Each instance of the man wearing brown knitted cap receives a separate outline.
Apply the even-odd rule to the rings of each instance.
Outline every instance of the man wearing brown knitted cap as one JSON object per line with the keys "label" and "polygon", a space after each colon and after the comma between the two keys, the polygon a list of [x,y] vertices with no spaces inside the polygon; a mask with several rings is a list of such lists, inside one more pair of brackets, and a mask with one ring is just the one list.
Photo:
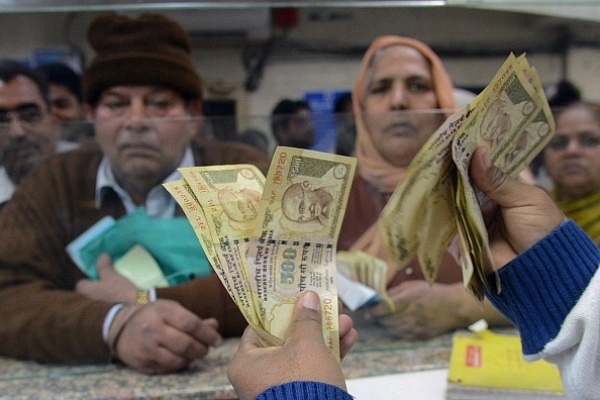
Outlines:
{"label": "man wearing brown knitted cap", "polygon": [[[123,240],[139,241],[160,222],[159,238],[146,247],[152,255],[165,252],[169,236],[199,246],[197,239],[192,240],[181,230],[168,231],[171,221],[181,221],[184,215],[161,183],[179,178],[177,168],[195,165],[253,163],[264,171],[269,163],[263,154],[245,145],[216,142],[198,136],[197,116],[201,115],[201,81],[194,68],[187,34],[177,23],[161,15],[145,14],[133,19],[115,14],[98,16],[89,27],[88,39],[97,54],[84,75],[84,90],[98,143],[86,145],[74,152],[54,157],[20,186],[0,217],[0,355],[43,362],[106,362],[114,358],[142,372],[163,373],[185,369],[195,360],[206,355],[210,347],[220,343],[222,336],[240,334],[247,325],[215,274],[172,283],[168,286],[143,291],[114,271],[112,260],[115,255],[106,250],[92,264],[100,279],[90,281],[78,266],[79,257],[69,255],[65,248],[107,215],[118,223],[130,217],[142,215],[148,227],[137,231],[130,226]],[[107,247],[121,244],[121,240],[106,240]],[[197,248],[176,252],[193,253]]]}

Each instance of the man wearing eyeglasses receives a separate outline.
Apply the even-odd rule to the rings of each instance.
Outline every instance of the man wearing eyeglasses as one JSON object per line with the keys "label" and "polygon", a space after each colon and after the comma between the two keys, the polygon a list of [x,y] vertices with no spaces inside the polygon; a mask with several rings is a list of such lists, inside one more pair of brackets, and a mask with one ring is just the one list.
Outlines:
{"label": "man wearing eyeglasses", "polygon": [[13,60],[0,60],[0,204],[4,205],[11,197],[17,185],[43,161],[56,152],[61,152],[76,146],[59,140],[60,130],[50,119],[48,111],[48,87],[43,75]]}
{"label": "man wearing eyeglasses", "polygon": [[556,133],[547,146],[544,152],[546,166],[548,174],[554,183],[554,187],[551,192],[557,204],[566,215],[577,223],[600,245],[600,105],[589,102],[580,101],[560,109],[556,114]]}
{"label": "man wearing eyeglasses", "polygon": [[[88,28],[88,40],[96,54],[84,74],[84,95],[95,130],[96,142],[81,144],[77,150],[53,157],[19,186],[0,216],[0,356],[55,363],[107,362],[117,360],[141,372],[153,374],[174,372],[187,368],[222,342],[223,337],[241,334],[247,323],[211,268],[187,219],[162,184],[181,177],[177,169],[190,166],[250,163],[267,172],[268,160],[260,151],[239,143],[214,141],[198,134],[202,109],[202,85],[191,56],[191,42],[186,32],[176,21],[159,14],[149,13],[134,17],[110,13],[97,16]],[[106,248],[128,241],[134,247],[149,235],[154,235],[144,246],[162,268],[166,261],[156,255],[178,256],[173,266],[183,268],[206,259],[206,271],[164,287],[142,288],[115,272],[113,263],[120,256]],[[101,253],[91,261],[100,280],[91,280],[64,249],[107,217],[112,217],[121,230],[101,241]],[[35,121],[13,113],[16,109],[11,104],[10,120],[14,124]],[[139,271],[146,267],[138,262],[132,269]],[[167,245],[175,241],[177,251]]]}

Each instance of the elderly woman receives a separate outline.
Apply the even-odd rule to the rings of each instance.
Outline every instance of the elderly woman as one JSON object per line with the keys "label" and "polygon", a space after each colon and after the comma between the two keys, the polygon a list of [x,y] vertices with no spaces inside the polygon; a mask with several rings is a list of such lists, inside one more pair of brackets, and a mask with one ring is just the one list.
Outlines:
{"label": "elderly woman", "polygon": [[[338,243],[339,250],[361,250],[390,263],[386,247],[376,223],[378,217],[397,185],[405,178],[411,161],[426,141],[456,107],[452,82],[440,59],[428,46],[418,40],[395,36],[384,36],[375,39],[365,54],[353,92],[353,103],[357,129],[356,154],[358,161],[358,172],[353,185]],[[379,324],[385,327],[393,334],[406,339],[426,339],[459,328],[463,328],[484,317],[490,325],[507,325],[508,321],[488,303],[482,305],[467,293],[462,284],[461,269],[448,252],[444,255],[435,284],[431,286],[425,281],[416,259],[402,271],[389,264],[388,293],[395,305],[394,311],[384,302],[368,310]]]}

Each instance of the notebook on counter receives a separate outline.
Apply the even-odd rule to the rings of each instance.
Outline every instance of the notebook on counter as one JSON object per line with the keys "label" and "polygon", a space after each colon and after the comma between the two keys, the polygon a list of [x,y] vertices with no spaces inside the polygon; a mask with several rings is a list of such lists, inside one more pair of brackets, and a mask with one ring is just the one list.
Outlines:
{"label": "notebook on counter", "polygon": [[524,359],[521,348],[521,341],[518,335],[494,333],[485,329],[474,332],[459,332],[454,335],[446,392],[446,400],[525,399],[564,399],[563,388],[558,367],[543,360],[529,362]]}

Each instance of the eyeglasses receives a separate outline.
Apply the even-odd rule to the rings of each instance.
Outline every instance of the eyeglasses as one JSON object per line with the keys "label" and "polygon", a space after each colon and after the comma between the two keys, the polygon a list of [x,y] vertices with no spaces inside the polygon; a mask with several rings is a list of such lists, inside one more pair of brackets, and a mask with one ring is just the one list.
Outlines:
{"label": "eyeglasses", "polygon": [[11,110],[0,109],[0,129],[7,128],[13,117],[15,117],[23,126],[32,127],[38,124],[43,120],[45,113],[38,105],[23,105]]}
{"label": "eyeglasses", "polygon": [[597,147],[600,143],[600,135],[590,132],[584,132],[575,136],[559,135],[555,136],[548,144],[548,148],[549,148],[555,151],[563,150],[567,148],[572,139],[575,139],[580,147],[587,148],[592,148]]}

